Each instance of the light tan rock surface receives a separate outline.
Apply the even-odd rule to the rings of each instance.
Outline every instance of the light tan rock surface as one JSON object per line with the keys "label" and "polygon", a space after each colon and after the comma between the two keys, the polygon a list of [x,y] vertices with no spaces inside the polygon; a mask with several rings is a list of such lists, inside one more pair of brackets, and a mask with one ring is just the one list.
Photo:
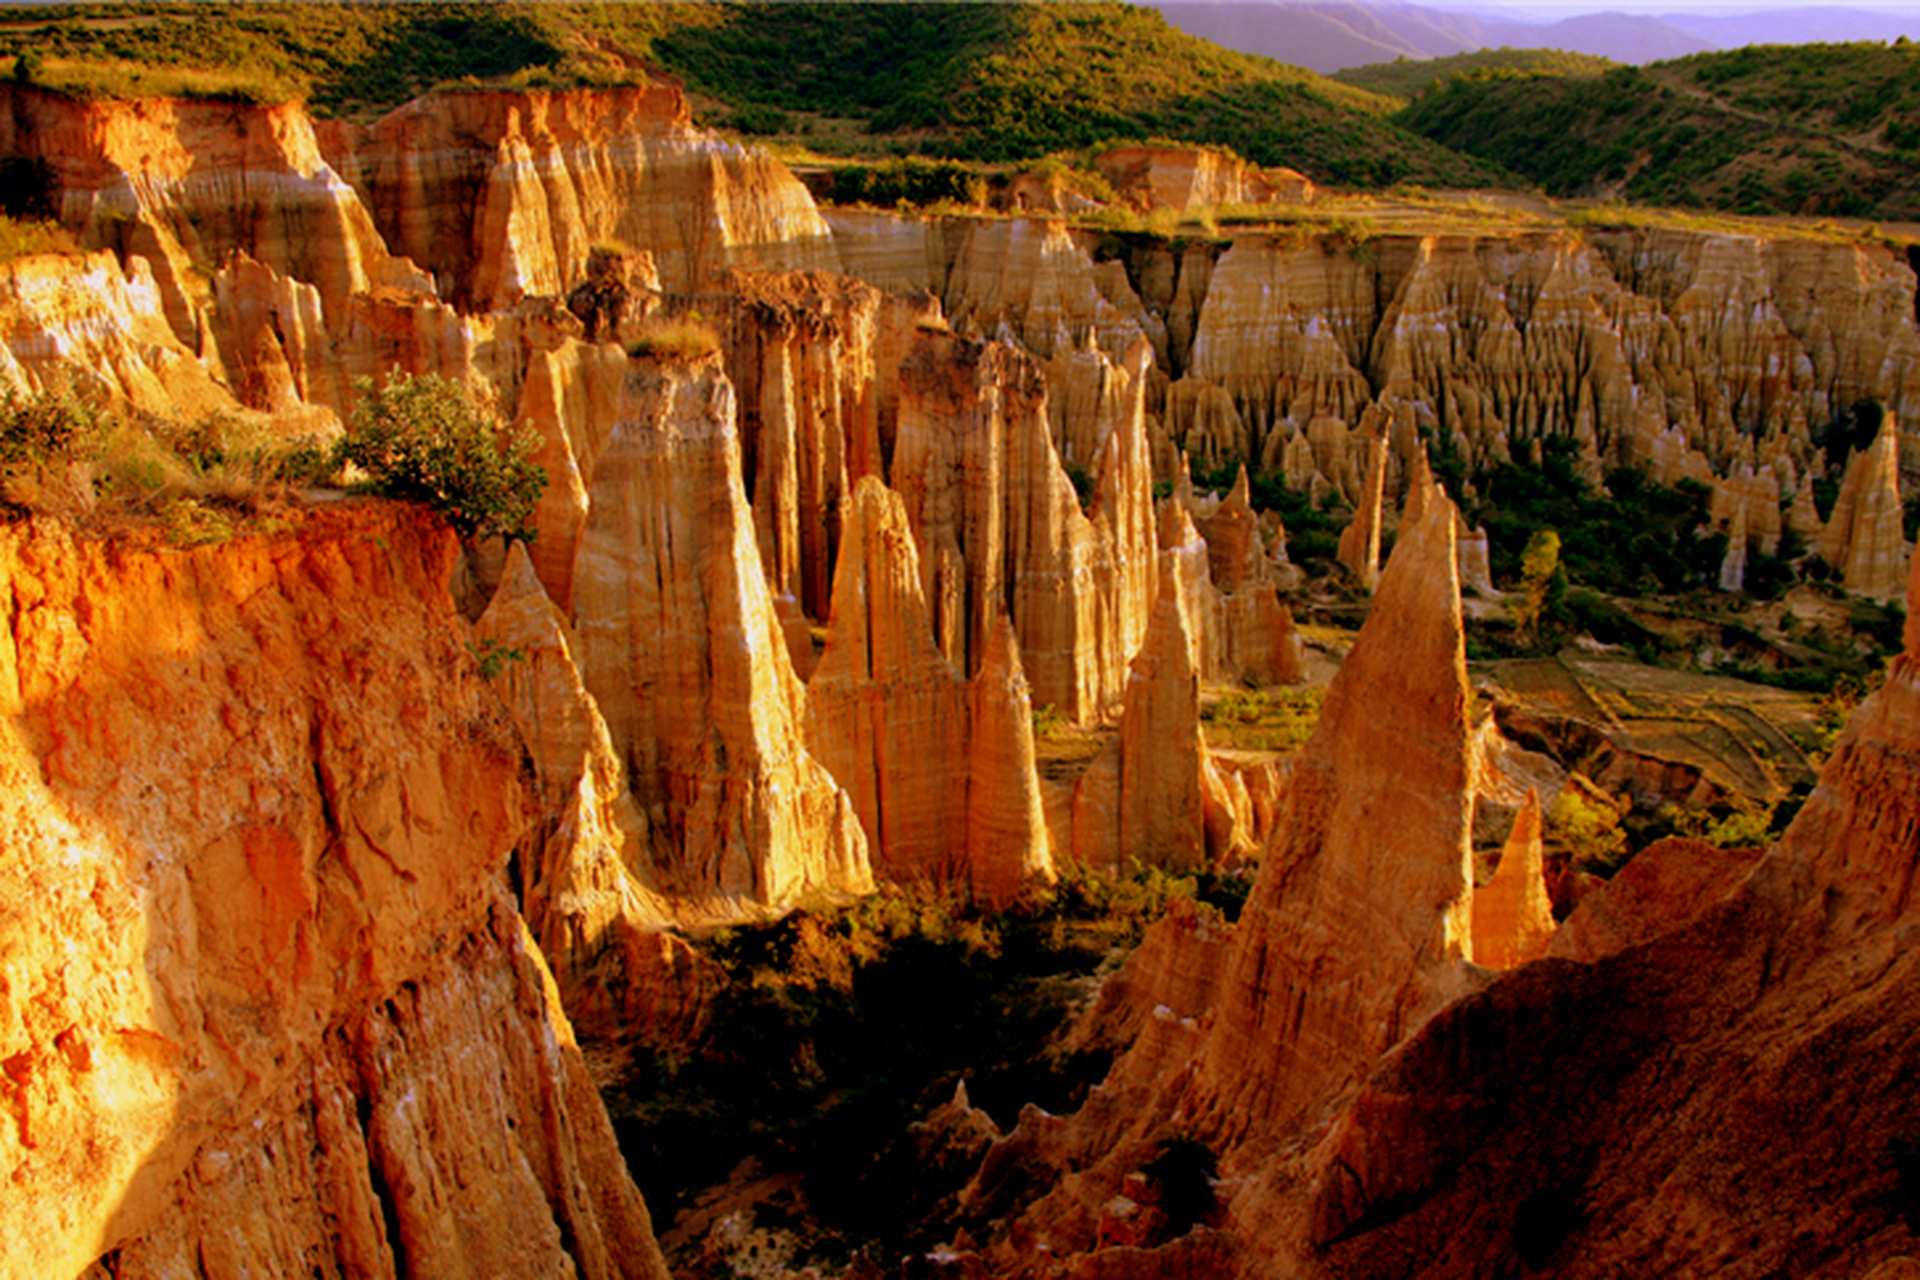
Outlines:
{"label": "light tan rock surface", "polygon": [[1316,193],[1312,182],[1292,169],[1263,170],[1232,155],[1195,147],[1144,144],[1111,148],[1094,159],[1095,168],[1126,201],[1141,209],[1167,208],[1186,211],[1224,204],[1310,203]]}
{"label": "light tan rock surface", "polygon": [[333,165],[364,194],[389,245],[433,273],[449,300],[481,309],[504,307],[529,294],[562,295],[584,281],[591,248],[596,241],[623,244],[652,253],[663,288],[691,291],[732,266],[755,265],[793,269],[837,268],[829,231],[803,186],[787,169],[762,153],[693,130],[681,91],[669,86],[555,91],[490,90],[425,95],[364,128],[337,124],[326,131],[325,146]]}
{"label": "light tan rock surface", "polygon": [[91,248],[105,247],[148,259],[178,338],[198,350],[208,294],[203,267],[220,264],[235,250],[316,288],[329,313],[344,314],[348,298],[377,284],[418,290],[429,286],[423,275],[388,252],[365,205],[323,156],[310,119],[300,105],[242,106],[214,101],[77,99],[36,87],[11,83],[0,89],[0,153],[45,162],[51,173],[56,216]]}
{"label": "light tan rock surface", "polygon": [[1131,411],[1101,449],[1091,507],[1084,512],[1054,448],[1046,414],[1044,382],[1035,363],[998,344],[984,344],[937,331],[921,331],[901,369],[899,438],[891,473],[913,529],[937,641],[956,669],[977,673],[989,630],[1002,610],[1011,615],[1034,700],[1082,723],[1118,713],[1127,663],[1140,645],[1153,593],[1153,511],[1140,382],[1148,355],[1143,342],[1128,352],[1136,389]]}
{"label": "light tan rock surface", "polygon": [[113,407],[129,408],[169,419],[240,408],[235,398],[176,336],[169,325],[163,296],[145,258],[132,259],[123,271],[112,255],[102,252],[78,257],[50,254],[19,257],[0,265],[0,384],[26,389],[69,389]]}
{"label": "light tan rock surface", "polygon": [[653,837],[654,873],[663,892],[719,913],[789,904],[806,892],[859,893],[872,888],[867,845],[851,800],[804,746],[805,690],[794,673],[760,560],[744,491],[732,392],[715,355],[696,362],[636,361],[623,394],[623,412],[593,470],[589,514],[573,573],[573,612],[582,678],[597,702]]}
{"label": "light tan rock surface", "polygon": [[1382,435],[1367,441],[1365,481],[1353,519],[1341,532],[1338,549],[1338,561],[1348,568],[1365,588],[1372,589],[1379,576],[1379,557],[1383,525],[1384,491],[1391,441]]}
{"label": "light tan rock surface", "polygon": [[1007,905],[1032,885],[1052,882],[1056,872],[1035,758],[1032,705],[1011,623],[1003,614],[990,632],[987,653],[972,683],[967,799],[967,878],[974,901],[992,905]]}
{"label": "light tan rock surface", "polygon": [[474,629],[482,660],[498,668],[490,680],[512,714],[532,759],[540,820],[524,845],[519,875],[520,901],[530,931],[553,970],[573,1026],[599,1044],[636,1039],[671,1045],[700,1030],[722,981],[712,964],[666,928],[674,919],[674,905],[659,892],[652,873],[652,839],[645,816],[632,796],[599,709],[583,685],[573,657],[577,644],[560,610],[546,596],[523,544],[513,545],[498,590]]}
{"label": "light tan rock surface", "polygon": [[1851,458],[1831,516],[1820,539],[1821,556],[1841,574],[1842,585],[1849,591],[1880,600],[1900,599],[1905,587],[1905,571],[1908,549],[1903,539],[1903,509],[1900,496],[1897,428],[1890,422],[1885,424],[1871,447]]}
{"label": "light tan rock surface", "polygon": [[871,475],[861,478],[845,508],[845,534],[835,578],[833,606],[824,653],[807,687],[809,748],[849,793],[864,830],[876,871],[897,883],[968,884],[968,832],[969,690],[934,644],[913,540],[900,498]]}
{"label": "light tan rock surface", "polygon": [[540,962],[504,892],[504,866],[534,813],[519,777],[519,739],[465,651],[444,590],[456,547],[422,515],[393,505],[357,505],[306,516],[294,531],[176,552],[147,534],[84,542],[47,520],[0,531],[0,584],[9,623],[0,636],[0,972],[0,1052],[9,1082],[0,1106],[0,1167],[13,1191],[0,1273],[18,1278],[77,1274],[101,1255],[116,1275],[178,1275],[180,1266],[335,1275],[394,1275],[400,1263],[429,1270],[665,1277],[647,1220]]}

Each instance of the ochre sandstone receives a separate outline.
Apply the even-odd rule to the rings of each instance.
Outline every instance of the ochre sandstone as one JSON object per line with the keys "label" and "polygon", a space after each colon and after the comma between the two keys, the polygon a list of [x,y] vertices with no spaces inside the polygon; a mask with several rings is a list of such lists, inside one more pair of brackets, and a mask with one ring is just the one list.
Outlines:
{"label": "ochre sandstone", "polygon": [[521,780],[519,738],[467,655],[445,591],[456,545],[422,514],[383,504],[309,514],[292,531],[177,552],[142,534],[86,541],[43,519],[0,530],[0,586],[10,623],[0,635],[0,879],[8,909],[0,919],[0,1061],[7,1063],[0,1159],[15,1192],[0,1268],[9,1276],[74,1275],[104,1254],[114,1275],[178,1274],[178,1267],[380,1276],[407,1270],[665,1277],[646,1219],[541,963],[505,893],[504,867],[535,813]]}
{"label": "ochre sandstone", "polygon": [[849,794],[865,831],[875,869],[898,883],[967,884],[967,856],[969,690],[935,645],[913,541],[900,498],[871,475],[859,481],[845,511],[845,533],[834,584],[834,601],[824,653],[807,687],[809,747]]}
{"label": "ochre sandstone", "polygon": [[1505,845],[1493,880],[1474,891],[1472,918],[1473,961],[1488,968],[1509,969],[1544,955],[1555,930],[1543,869],[1541,805],[1538,792],[1530,789]]}
{"label": "ochre sandstone", "polygon": [[805,690],[793,670],[756,546],[752,514],[744,495],[732,390],[715,355],[697,361],[636,361],[622,395],[622,413],[594,467],[588,516],[573,573],[573,621],[580,640],[579,670],[606,721],[614,750],[652,834],[654,873],[662,889],[711,911],[790,904],[806,891],[860,893],[872,888],[867,842],[850,797],[804,746]]}

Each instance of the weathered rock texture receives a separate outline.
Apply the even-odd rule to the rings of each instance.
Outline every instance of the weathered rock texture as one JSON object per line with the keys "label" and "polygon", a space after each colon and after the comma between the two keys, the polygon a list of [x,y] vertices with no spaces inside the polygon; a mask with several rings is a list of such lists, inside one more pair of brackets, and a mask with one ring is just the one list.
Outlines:
{"label": "weathered rock texture", "polygon": [[1544,955],[1555,931],[1543,865],[1541,805],[1538,792],[1530,789],[1506,842],[1494,878],[1474,892],[1472,920],[1473,960],[1488,968],[1509,969]]}
{"label": "weathered rock texture", "polygon": [[1125,200],[1141,209],[1164,208],[1188,211],[1224,204],[1308,203],[1316,193],[1312,182],[1293,169],[1259,169],[1234,156],[1200,148],[1163,145],[1134,145],[1110,149],[1095,159],[1095,167]]}
{"label": "weathered rock texture", "polygon": [[1144,343],[1131,348],[1127,366],[1136,380],[1132,410],[1102,444],[1090,507],[1084,511],[1054,448],[1047,421],[1044,382],[1036,365],[1002,345],[981,343],[936,331],[920,331],[900,371],[900,435],[892,467],[893,486],[904,499],[920,556],[921,572],[939,646],[959,670],[978,672],[990,629],[1001,612],[1011,615],[1034,700],[1082,722],[1117,713],[1128,663],[1140,645],[1153,595],[1155,533],[1140,384],[1149,358]]}
{"label": "weathered rock texture", "polygon": [[1842,574],[1842,584],[1848,591],[1882,600],[1899,599],[1905,587],[1904,574],[1908,552],[1902,529],[1903,510],[1899,486],[1898,439],[1894,425],[1886,424],[1870,448],[1852,458],[1819,546],[1823,558]]}
{"label": "weathered rock texture", "polygon": [[[1013,1204],[990,1264],[1024,1274],[1022,1243],[1044,1236],[1056,1253],[1080,1253],[1095,1245],[1101,1205],[1169,1132],[1201,1139],[1221,1153],[1225,1184],[1243,1189],[1233,1211],[1264,1223],[1279,1193],[1271,1181],[1288,1145],[1317,1130],[1331,1106],[1354,1090],[1381,1054],[1472,983],[1470,813],[1474,765],[1450,503],[1438,501],[1399,539],[1363,632],[1330,691],[1317,732],[1294,766],[1283,819],[1265,853],[1253,894],[1225,946],[1174,921],[1163,926],[1206,950],[1204,985],[1178,977],[1196,969],[1185,943],[1144,945],[1129,981],[1155,1011],[1128,1052],[1072,1121],[1023,1120],[987,1160],[967,1196],[979,1202],[1012,1170],[1052,1191],[1024,1210]],[[1205,1231],[1172,1245],[1157,1265],[1199,1275],[1219,1274],[1218,1241]],[[1264,1250],[1269,1233],[1261,1229],[1247,1247]],[[1137,969],[1156,959],[1167,973]]]}
{"label": "weathered rock texture", "polygon": [[662,897],[652,871],[652,841],[647,819],[633,797],[604,721],[580,677],[574,657],[579,642],[540,584],[523,544],[514,544],[493,600],[474,628],[484,670],[511,712],[532,758],[540,822],[523,847],[518,879],[522,906],[530,931],[553,968],[573,1025],[599,1042],[635,1037],[668,1043],[699,1029],[718,983],[709,963],[664,928],[673,918],[673,905]]}
{"label": "weathered rock texture", "polygon": [[161,1275],[193,1270],[334,1275],[461,1273],[665,1276],[646,1218],[539,959],[503,889],[506,860],[534,814],[521,780],[519,740],[464,650],[444,591],[456,548],[422,516],[399,508],[359,506],[307,517],[295,532],[176,552],[142,538],[78,542],[61,526],[36,520],[0,531],[0,587],[9,624],[0,636],[0,959],[1,1163],[11,1194],[0,1273],[21,1277],[77,1274],[104,1254],[102,1275]]}
{"label": "weathered rock texture", "polygon": [[500,91],[431,94],[400,107],[365,129],[340,124],[327,129],[324,144],[334,167],[364,193],[387,243],[431,272],[448,299],[481,309],[507,306],[527,294],[560,295],[583,282],[594,243],[622,244],[651,252],[664,289],[686,293],[731,266],[754,264],[801,269],[837,267],[827,229],[801,183],[766,155],[691,129],[684,97],[676,87],[653,86],[564,92]]}
{"label": "weathered rock texture", "polygon": [[807,717],[804,689],[794,672],[758,553],[752,514],[744,496],[732,390],[715,355],[696,362],[640,361],[629,372],[620,416],[593,470],[589,512],[573,574],[573,621],[580,640],[580,672],[605,719],[614,749],[652,833],[654,873],[663,890],[715,911],[789,904],[806,891],[858,893],[872,888],[867,845],[852,800],[803,744]]}
{"label": "weathered rock texture", "polygon": [[[1675,841],[1652,849],[1577,913],[1548,957],[1486,985],[1464,966],[1464,823],[1455,798],[1473,771],[1461,714],[1458,641],[1442,607],[1406,607],[1446,574],[1438,539],[1416,532],[1417,558],[1404,535],[1382,582],[1377,606],[1291,784],[1289,812],[1241,921],[1224,940],[1174,918],[1159,926],[1079,1034],[1086,1044],[1132,1042],[1107,1080],[1071,1119],[1031,1111],[989,1151],[961,1209],[1001,1222],[984,1265],[1009,1274],[1040,1274],[1029,1260],[1040,1240],[1075,1273],[1330,1277],[1776,1273],[1826,1277],[1901,1274],[1912,1245],[1901,1202],[1903,1140],[1911,1128],[1910,1047],[1920,1035],[1920,964],[1903,944],[1919,909],[1912,892],[1920,834],[1920,626],[1841,737],[1817,788],[1780,843],[1764,857]],[[1146,1238],[1128,1255],[1098,1253],[1106,1202],[1171,1134],[1205,1139],[1220,1155],[1219,1216],[1180,1239]],[[1410,841],[1391,864],[1368,859],[1401,836]],[[1365,651],[1396,631],[1405,648]],[[1393,794],[1375,788],[1394,775],[1410,780]],[[1920,571],[1910,570],[1910,600],[1920,604]]]}
{"label": "weathered rock texture", "polygon": [[996,905],[1008,903],[1033,884],[1052,881],[1056,874],[1035,758],[1032,704],[1010,621],[1003,614],[990,632],[987,653],[971,685],[971,738],[968,768],[967,863],[970,890],[977,901]]}
{"label": "weathered rock texture", "polygon": [[[1212,271],[1188,376],[1229,392],[1249,455],[1276,460],[1322,415],[1355,427],[1368,405],[1385,404],[1476,466],[1518,455],[1529,442],[1547,436],[1571,438],[1591,468],[1651,461],[1656,439],[1670,427],[1718,473],[1790,455],[1802,474],[1811,459],[1807,430],[1870,398],[1905,412],[1920,398],[1920,337],[1913,326],[1912,271],[1902,259],[1876,248],[1664,232],[1621,232],[1476,240],[1467,237],[1385,238],[1357,257],[1320,245],[1293,246],[1251,235],[1239,238]],[[1396,438],[1396,454],[1405,461],[1412,441]],[[1176,431],[1175,443],[1215,447]]]}
{"label": "weathered rock texture", "polygon": [[850,793],[878,869],[896,881],[942,885],[967,883],[969,690],[935,645],[912,536],[899,497],[870,475],[859,482],[849,502],[825,650],[807,689],[811,749]]}
{"label": "weathered rock texture", "polygon": [[113,406],[170,418],[239,408],[235,399],[176,337],[168,323],[161,294],[146,258],[131,258],[124,270],[112,255],[102,252],[80,258],[51,254],[20,257],[0,265],[0,384],[32,390],[66,388]]}

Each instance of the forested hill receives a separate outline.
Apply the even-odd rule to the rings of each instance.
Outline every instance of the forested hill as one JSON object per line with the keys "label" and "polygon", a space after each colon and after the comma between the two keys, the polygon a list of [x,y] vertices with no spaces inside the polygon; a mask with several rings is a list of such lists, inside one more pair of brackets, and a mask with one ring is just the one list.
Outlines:
{"label": "forested hill", "polygon": [[1753,47],[1584,77],[1490,71],[1458,77],[1418,99],[1396,119],[1418,134],[1507,167],[1557,196],[1609,195],[1647,204],[1706,207],[1751,214],[1847,215],[1908,220],[1920,217],[1920,46],[1902,42]]}

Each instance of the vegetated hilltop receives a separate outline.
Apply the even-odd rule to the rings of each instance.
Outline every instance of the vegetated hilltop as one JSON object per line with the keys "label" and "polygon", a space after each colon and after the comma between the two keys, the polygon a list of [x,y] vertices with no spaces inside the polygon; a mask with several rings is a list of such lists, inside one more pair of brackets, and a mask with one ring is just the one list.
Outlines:
{"label": "vegetated hilltop", "polygon": [[1557,195],[1623,195],[1637,202],[1715,208],[1754,214],[1794,213],[1911,218],[1920,205],[1920,46],[1865,44],[1752,47],[1637,68],[1618,68],[1596,78],[1483,73],[1456,79],[1419,99],[1396,119],[1417,133],[1511,168]]}
{"label": "vegetated hilltop", "polygon": [[1410,101],[1455,79],[1485,73],[1594,78],[1621,65],[1603,57],[1555,49],[1504,47],[1478,50],[1430,59],[1401,58],[1342,70],[1331,77],[1341,83]]}
{"label": "vegetated hilltop", "polygon": [[154,91],[263,100],[304,97],[323,113],[377,114],[438,83],[469,78],[535,87],[644,80],[649,67],[665,68],[722,109],[705,113],[722,126],[853,150],[915,152],[981,161],[1029,158],[1110,139],[1170,138],[1226,146],[1261,164],[1288,164],[1319,180],[1357,186],[1412,181],[1438,185],[1492,185],[1502,176],[1492,165],[1451,152],[1390,123],[1393,100],[1259,57],[1226,51],[1174,30],[1152,10],[1119,5],[779,4],[245,6],[219,9],[159,4],[25,9],[0,28],[0,52],[38,56],[42,83],[76,92],[131,94]]}

